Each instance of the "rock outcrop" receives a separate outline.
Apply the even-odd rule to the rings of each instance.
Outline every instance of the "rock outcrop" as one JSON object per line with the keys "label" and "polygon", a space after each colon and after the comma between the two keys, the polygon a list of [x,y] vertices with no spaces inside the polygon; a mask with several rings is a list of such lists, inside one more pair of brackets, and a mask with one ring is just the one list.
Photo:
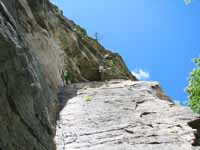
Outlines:
{"label": "rock outcrop", "polygon": [[[57,146],[57,150],[195,150],[199,150],[200,147],[195,146],[195,134],[199,128],[200,123],[196,116],[189,108],[177,106],[173,103],[162,92],[162,97],[160,87],[157,82],[146,82],[138,81],[134,82],[130,81],[124,81],[110,81],[106,83],[100,83],[78,84],[72,85],[66,88],[67,95],[74,95],[74,97],[69,98],[67,104],[60,113],[60,119],[57,128],[57,134],[56,138]],[[196,121],[191,121],[196,119]]]}
{"label": "rock outcrop", "polygon": [[105,49],[95,40],[87,36],[86,32],[77,25],[63,16],[60,10],[47,0],[0,0],[0,91],[0,150],[55,150],[54,138],[55,134],[56,121],[60,108],[60,104],[57,98],[58,87],[63,84],[63,72],[67,70],[73,77],[72,82],[100,80],[100,74],[98,70],[99,65],[103,64],[105,68],[110,68],[105,74],[105,79],[118,78],[125,78],[135,80],[127,68],[120,56]]}
{"label": "rock outcrop", "polygon": [[24,41],[24,38],[22,30],[18,24],[18,18],[16,12],[15,1],[9,1],[5,0],[0,2],[0,91],[1,89],[0,96],[0,150],[7,150],[54,150],[55,146],[53,139],[55,132],[55,128],[56,118],[58,111],[59,104],[56,96],[48,84],[43,73],[42,68],[36,58],[31,52]]}
{"label": "rock outcrop", "polygon": [[[75,82],[96,81],[101,80],[101,75],[98,68],[103,65],[104,73],[104,80],[117,79],[128,79],[133,81],[137,80],[129,71],[119,54],[107,50],[99,44],[97,40],[87,36],[86,31],[76,24],[63,16],[61,11],[47,0],[0,0],[0,150],[56,150],[54,138],[57,132],[56,140],[58,148],[87,150],[92,149],[144,149],[185,149],[189,150],[197,148],[191,145],[199,145],[198,139],[200,134],[199,121],[193,113],[187,108],[181,108],[173,105],[157,84],[145,82],[117,81],[113,81],[108,83],[100,82],[78,83]],[[63,85],[63,74],[66,70],[71,76],[73,84],[65,89],[59,87]],[[56,121],[60,122],[56,129]],[[61,115],[58,115],[60,110],[62,110]]]}
{"label": "rock outcrop", "polygon": [[73,76],[72,78],[73,82],[86,81],[96,81],[100,80],[99,66],[103,64],[104,68],[107,69],[104,80],[105,79],[122,78],[136,80],[129,71],[124,63],[122,59],[117,53],[113,53],[107,50],[99,44],[97,40],[90,38],[87,34],[85,30],[68,19],[63,16],[61,11],[47,0],[17,0],[18,6],[17,13],[19,17],[19,22],[23,29],[24,37],[28,47],[33,52],[44,69],[44,73],[51,85],[55,87],[60,85],[62,81],[62,76],[64,71],[66,70]]}

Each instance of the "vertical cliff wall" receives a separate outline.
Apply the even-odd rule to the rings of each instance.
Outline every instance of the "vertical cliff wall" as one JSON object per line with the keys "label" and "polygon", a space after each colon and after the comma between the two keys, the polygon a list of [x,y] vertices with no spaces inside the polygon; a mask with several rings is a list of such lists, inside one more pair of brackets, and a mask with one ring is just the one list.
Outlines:
{"label": "vertical cliff wall", "polygon": [[55,150],[53,138],[55,134],[55,124],[60,104],[57,99],[58,87],[63,83],[63,72],[67,70],[71,73],[73,82],[93,80],[100,80],[100,76],[98,68],[101,63],[105,68],[109,68],[105,74],[105,79],[120,78],[135,80],[127,68],[120,56],[105,49],[95,40],[87,36],[86,31],[64,17],[61,12],[57,7],[53,5],[47,0],[0,0],[0,92],[0,150]]}
{"label": "vertical cliff wall", "polygon": [[33,55],[24,41],[24,36],[21,28],[18,23],[18,19],[16,12],[15,1],[10,1],[10,3],[6,1],[0,1],[0,91],[0,140],[0,149],[5,150],[18,150],[16,149],[25,150],[29,149],[48,150],[53,150],[55,146],[52,139],[55,133],[55,124],[56,114],[58,107],[57,99],[47,83],[44,75],[42,72],[42,67],[39,63],[34,55]]}

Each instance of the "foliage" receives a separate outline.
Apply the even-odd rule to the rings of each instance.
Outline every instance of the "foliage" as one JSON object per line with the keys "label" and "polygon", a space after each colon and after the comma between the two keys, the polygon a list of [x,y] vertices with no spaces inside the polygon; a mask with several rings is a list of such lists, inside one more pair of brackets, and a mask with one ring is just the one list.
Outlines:
{"label": "foliage", "polygon": [[191,72],[189,79],[189,84],[186,90],[187,94],[188,92],[189,100],[189,105],[195,112],[200,113],[200,58],[196,58],[195,60],[194,58],[194,63],[195,63],[197,67]]}
{"label": "foliage", "polygon": [[85,95],[84,100],[88,102],[92,100],[92,97],[90,96],[86,96]]}

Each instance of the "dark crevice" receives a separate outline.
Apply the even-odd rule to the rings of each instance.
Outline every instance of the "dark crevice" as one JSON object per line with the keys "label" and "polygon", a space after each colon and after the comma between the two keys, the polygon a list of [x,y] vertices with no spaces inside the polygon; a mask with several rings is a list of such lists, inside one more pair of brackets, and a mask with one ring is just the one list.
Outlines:
{"label": "dark crevice", "polygon": [[146,143],[149,144],[157,145],[164,144],[169,144],[171,142],[161,142],[153,141],[155,142]]}
{"label": "dark crevice", "polygon": [[149,142],[151,143],[147,143],[150,144],[163,144],[160,142]]}
{"label": "dark crevice", "polygon": [[153,125],[151,124],[146,124],[146,126],[153,128]]}
{"label": "dark crevice", "polygon": [[200,146],[200,118],[198,118],[193,121],[188,122],[188,125],[194,129],[196,129],[196,132],[193,134],[195,134],[195,138],[193,144],[193,146]]}
{"label": "dark crevice", "polygon": [[125,129],[123,130],[130,134],[134,134],[134,131],[128,130],[129,129]]}
{"label": "dark crevice", "polygon": [[157,137],[159,135],[153,134],[151,135],[146,136],[148,137]]}
{"label": "dark crevice", "polygon": [[139,105],[144,103],[146,101],[143,100],[141,101],[137,101],[135,107],[135,111],[137,109]]}
{"label": "dark crevice", "polygon": [[155,114],[157,112],[142,112],[144,113],[140,114],[140,118],[141,117],[148,115]]}

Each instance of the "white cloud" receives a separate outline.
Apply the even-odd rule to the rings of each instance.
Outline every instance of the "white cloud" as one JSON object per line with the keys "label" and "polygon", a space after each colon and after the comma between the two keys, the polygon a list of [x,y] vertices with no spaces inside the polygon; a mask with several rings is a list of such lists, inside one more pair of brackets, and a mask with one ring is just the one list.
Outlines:
{"label": "white cloud", "polygon": [[149,72],[143,71],[145,70],[139,69],[140,70],[136,69],[138,70],[132,71],[132,73],[137,79],[142,80],[149,79],[150,77],[150,76]]}
{"label": "white cloud", "polygon": [[183,106],[188,106],[188,100],[173,100],[176,105]]}

